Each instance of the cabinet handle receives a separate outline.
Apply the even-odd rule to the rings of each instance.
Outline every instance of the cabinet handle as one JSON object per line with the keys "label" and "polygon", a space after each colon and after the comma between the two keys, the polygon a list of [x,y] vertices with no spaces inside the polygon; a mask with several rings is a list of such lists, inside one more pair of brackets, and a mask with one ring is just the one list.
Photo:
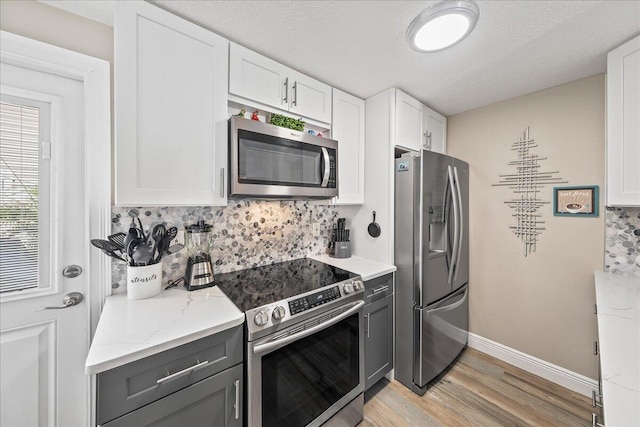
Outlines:
{"label": "cabinet handle", "polygon": [[284,96],[282,102],[283,104],[287,104],[288,102],[288,77],[286,77],[284,81]]}
{"label": "cabinet handle", "polygon": [[[602,396],[598,394],[595,390],[592,390],[592,406],[595,407],[603,407],[602,400]],[[598,401],[599,399],[599,403]]]}
{"label": "cabinet handle", "polygon": [[372,291],[374,295],[382,292],[386,292],[389,288],[389,286],[387,285],[385,285],[378,288],[372,290],[374,291]]}
{"label": "cabinet handle", "polygon": [[235,401],[234,405],[235,413],[235,419],[238,420],[240,416],[239,411],[240,413],[240,383],[239,385],[240,381],[238,378],[234,383],[235,391]]}
{"label": "cabinet handle", "polygon": [[167,376],[161,378],[156,381],[157,385],[160,385],[166,382],[171,381],[177,378],[191,373],[203,367],[209,363],[208,361],[200,362],[196,359],[196,365],[187,368],[177,372],[173,374],[169,374],[167,371]]}
{"label": "cabinet handle", "polygon": [[223,168],[221,169],[220,178],[220,197],[223,198],[224,198],[225,194],[225,168]]}
{"label": "cabinet handle", "polygon": [[596,341],[594,341],[593,348],[593,353],[594,355],[598,355],[599,353],[599,349],[598,342]]}
{"label": "cabinet handle", "polygon": [[597,304],[594,304],[594,314],[598,315],[597,314]]}
{"label": "cabinet handle", "polygon": [[292,87],[293,91],[293,97],[292,104],[293,106],[297,106],[297,80],[293,85]]}
{"label": "cabinet handle", "polygon": [[425,145],[426,148],[430,150],[431,149],[432,141],[432,133],[428,131],[423,134],[426,140]]}
{"label": "cabinet handle", "polygon": [[366,326],[365,326],[367,337],[368,338],[370,337],[369,332],[370,319],[370,315],[369,314],[365,314],[364,316],[366,319]]}
{"label": "cabinet handle", "polygon": [[598,423],[598,415],[594,413],[592,413],[592,427],[605,427],[604,424]]}

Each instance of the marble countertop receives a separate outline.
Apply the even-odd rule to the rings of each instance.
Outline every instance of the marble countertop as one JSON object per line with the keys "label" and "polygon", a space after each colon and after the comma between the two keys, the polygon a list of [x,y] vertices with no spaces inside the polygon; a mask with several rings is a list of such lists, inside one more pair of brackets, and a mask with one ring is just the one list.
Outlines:
{"label": "marble countertop", "polygon": [[359,274],[362,278],[364,282],[396,271],[396,267],[395,266],[377,262],[356,256],[352,256],[348,258],[334,258],[327,254],[309,257],[315,260]]}
{"label": "marble countertop", "polygon": [[151,298],[139,300],[128,300],[126,294],[117,294],[106,298],[97,329],[91,345],[85,366],[86,374],[96,374],[207,336],[240,325],[244,322],[244,314],[216,287],[212,287],[190,292],[181,287],[165,290],[159,295]]}
{"label": "marble countertop", "polygon": [[640,426],[640,277],[623,276],[597,271],[595,275],[595,284],[602,383],[602,391],[604,407],[604,423],[607,427],[630,426]]}

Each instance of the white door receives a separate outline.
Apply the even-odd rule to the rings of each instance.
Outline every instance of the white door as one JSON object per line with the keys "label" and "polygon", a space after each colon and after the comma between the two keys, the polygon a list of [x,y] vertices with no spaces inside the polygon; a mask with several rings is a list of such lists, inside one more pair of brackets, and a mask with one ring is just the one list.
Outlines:
{"label": "white door", "polygon": [[423,106],[420,102],[397,89],[396,94],[396,138],[395,145],[408,149],[416,151],[420,151],[424,145],[422,110]]}
{"label": "white door", "polygon": [[428,150],[443,154],[446,154],[446,136],[447,120],[444,116],[425,106],[424,106],[423,111],[424,125],[423,123],[426,135],[426,144],[425,148]]}
{"label": "white door", "polygon": [[0,425],[9,427],[20,426],[82,426],[88,424],[91,404],[89,378],[83,373],[90,333],[89,320],[90,309],[86,299],[78,304],[62,309],[39,310],[45,307],[61,307],[65,295],[74,292],[87,295],[88,274],[83,273],[74,278],[67,278],[62,274],[65,267],[73,265],[85,270],[89,247],[86,235],[88,229],[85,196],[84,95],[83,82],[2,63],[0,71],[3,115],[0,177],[1,181],[0,242],[1,261],[0,292]]}
{"label": "white door", "polygon": [[146,2],[124,1],[114,4],[115,99],[115,165],[116,177],[115,200],[117,205],[134,206],[225,206],[227,202],[226,191],[228,110],[228,40]]}
{"label": "white door", "polygon": [[229,61],[229,93],[241,97],[287,111],[289,104],[289,87],[292,83],[287,76],[289,69],[285,66],[237,44],[230,42]]}
{"label": "white door", "polygon": [[297,72],[290,71],[290,80],[289,111],[295,115],[299,115],[325,123],[331,123],[332,92],[330,86]]}
{"label": "white door", "polygon": [[332,139],[337,140],[339,145],[338,172],[339,197],[334,199],[334,204],[346,205],[351,204],[364,204],[364,188],[365,166],[364,162],[365,154],[365,101],[334,88],[333,95]]}

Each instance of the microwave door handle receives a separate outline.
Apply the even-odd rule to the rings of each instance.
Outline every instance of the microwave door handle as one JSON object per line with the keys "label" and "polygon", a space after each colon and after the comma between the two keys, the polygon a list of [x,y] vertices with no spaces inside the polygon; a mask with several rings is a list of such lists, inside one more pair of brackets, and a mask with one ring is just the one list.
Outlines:
{"label": "microwave door handle", "polygon": [[330,171],[330,159],[328,151],[325,147],[321,147],[322,155],[323,153],[324,163],[324,168],[323,179],[321,185],[321,187],[327,187],[329,179]]}

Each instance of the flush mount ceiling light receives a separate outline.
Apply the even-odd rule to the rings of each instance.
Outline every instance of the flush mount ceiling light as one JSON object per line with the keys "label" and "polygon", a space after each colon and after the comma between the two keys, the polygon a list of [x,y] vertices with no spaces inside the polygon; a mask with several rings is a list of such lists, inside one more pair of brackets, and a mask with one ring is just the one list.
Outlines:
{"label": "flush mount ceiling light", "polygon": [[475,26],[479,16],[479,8],[472,0],[446,0],[424,10],[413,20],[408,29],[407,34],[411,47],[415,50],[421,52],[434,52],[442,50],[459,42],[469,35]]}

